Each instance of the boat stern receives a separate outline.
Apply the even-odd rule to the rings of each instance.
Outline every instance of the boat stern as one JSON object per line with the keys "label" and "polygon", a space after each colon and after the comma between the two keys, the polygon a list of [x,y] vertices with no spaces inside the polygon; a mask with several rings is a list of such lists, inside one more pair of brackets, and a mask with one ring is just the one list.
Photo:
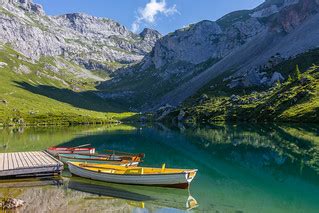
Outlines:
{"label": "boat stern", "polygon": [[185,176],[188,183],[190,184],[195,177],[198,171],[199,170],[196,169],[192,170],[186,171]]}

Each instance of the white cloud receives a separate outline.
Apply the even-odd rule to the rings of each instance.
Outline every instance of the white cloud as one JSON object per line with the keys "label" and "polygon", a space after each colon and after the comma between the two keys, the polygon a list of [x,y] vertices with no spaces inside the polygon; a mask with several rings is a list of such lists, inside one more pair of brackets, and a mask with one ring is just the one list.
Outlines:
{"label": "white cloud", "polygon": [[168,7],[166,3],[166,0],[158,0],[160,1],[154,0],[150,0],[150,2],[146,4],[144,8],[139,8],[137,17],[136,18],[132,25],[132,32],[136,32],[140,29],[140,25],[144,23],[151,24],[155,24],[157,15],[162,14],[166,16],[170,16],[176,13],[179,13],[175,5]]}

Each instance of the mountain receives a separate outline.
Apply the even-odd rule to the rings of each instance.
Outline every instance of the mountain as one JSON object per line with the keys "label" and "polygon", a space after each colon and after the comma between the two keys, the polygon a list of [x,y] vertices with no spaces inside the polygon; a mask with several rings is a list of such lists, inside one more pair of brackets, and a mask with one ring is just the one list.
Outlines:
{"label": "mountain", "polygon": [[152,49],[156,40],[162,36],[156,31],[148,29],[144,30],[141,35],[135,34],[131,32],[119,23],[109,19],[96,17],[80,13],[69,14],[57,16],[47,16],[41,6],[32,2],[31,0],[1,0],[0,12],[0,25],[2,29],[0,32],[0,41],[4,43],[10,43],[14,49],[20,52],[33,60],[37,60],[44,56],[61,56],[70,61],[85,67],[90,70],[102,70],[110,72],[122,66],[138,62]]}
{"label": "mountain", "polygon": [[319,0],[268,0],[254,9],[238,11],[228,14],[216,21],[202,21],[171,33],[157,41],[154,48],[137,66],[118,73],[113,80],[105,83],[99,87],[109,93],[113,93],[112,98],[121,98],[123,93],[131,95],[125,97],[131,105],[146,110],[153,110],[167,104],[174,106],[178,106],[191,96],[196,95],[205,86],[212,88],[221,80],[228,91],[242,90],[253,87],[268,87],[272,85],[279,79],[288,78],[278,70],[269,74],[265,71],[283,61],[312,49],[319,47],[319,29],[317,25],[319,21]]}
{"label": "mountain", "polygon": [[[145,29],[139,34],[133,33],[117,22],[106,18],[101,18],[79,13],[51,16],[46,15],[41,5],[36,4],[29,0],[0,0],[0,84],[0,125],[96,123],[114,122],[134,115],[125,111],[155,111],[164,112],[158,117],[163,118],[172,111],[182,113],[197,120],[209,115],[211,120],[221,117],[225,119],[235,120],[231,114],[211,114],[210,109],[221,108],[224,113],[229,112],[220,103],[232,106],[231,97],[242,99],[254,99],[255,92],[264,94],[262,103],[258,103],[259,108],[271,106],[275,113],[269,120],[297,120],[301,118],[308,121],[314,117],[308,116],[313,112],[316,117],[318,105],[316,93],[312,89],[317,87],[317,69],[310,69],[319,64],[319,27],[319,0],[268,0],[252,10],[235,11],[215,21],[204,20],[163,36],[155,30]],[[281,105],[280,96],[273,88],[280,82],[285,84],[295,70],[297,64],[304,78],[309,78],[309,88],[297,79],[293,88],[306,89],[308,95],[301,102],[295,101]],[[297,94],[288,86],[278,92],[287,92],[290,98]],[[290,113],[293,107],[300,109],[297,114]],[[261,115],[259,120],[268,120]],[[278,108],[274,106],[283,106],[288,108]],[[283,114],[292,116],[279,117]],[[243,108],[251,107],[243,104]]]}
{"label": "mountain", "polygon": [[0,88],[0,125],[45,125],[89,123],[101,123],[116,122],[121,119],[132,115],[132,113],[120,113],[127,111],[126,107],[120,103],[106,101],[97,95],[96,86],[102,81],[108,79],[109,74],[124,66],[137,63],[151,50],[155,43],[161,36],[156,30],[146,29],[140,34],[134,34],[118,23],[109,19],[95,17],[80,13],[57,16],[47,16],[41,5],[36,4],[29,0],[0,0]]}

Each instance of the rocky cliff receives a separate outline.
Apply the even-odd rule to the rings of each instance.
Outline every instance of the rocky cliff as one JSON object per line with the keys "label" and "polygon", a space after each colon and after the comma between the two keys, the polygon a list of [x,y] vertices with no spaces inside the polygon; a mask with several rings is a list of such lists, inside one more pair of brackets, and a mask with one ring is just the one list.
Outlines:
{"label": "rocky cliff", "polygon": [[[319,0],[268,0],[255,9],[239,11],[228,14],[216,21],[203,21],[173,32],[159,40],[150,54],[145,57],[138,68],[134,70],[131,69],[127,72],[135,74],[125,74],[116,78],[115,82],[121,82],[128,77],[141,81],[141,77],[149,79],[151,75],[155,82],[149,89],[155,93],[152,100],[143,109],[155,109],[166,104],[177,105],[196,93],[199,89],[211,82],[219,76],[223,76],[225,83],[231,88],[239,86],[251,86],[272,85],[272,82],[288,76],[280,76],[280,71],[272,73],[263,72],[268,67],[274,66],[282,61],[312,49],[319,47],[319,29],[317,25],[319,21]],[[137,88],[129,88],[139,96],[148,97],[147,102],[151,96],[141,95]],[[117,83],[107,83],[114,88],[122,89]],[[169,84],[170,91],[165,90]],[[134,84],[134,79],[129,83]]]}
{"label": "rocky cliff", "polygon": [[104,70],[111,71],[123,65],[139,62],[152,48],[156,40],[162,36],[156,31],[147,29],[140,35],[134,34],[120,24],[112,20],[104,18],[99,18],[80,13],[69,14],[58,16],[47,16],[41,5],[35,4],[30,0],[0,0],[0,25],[2,29],[0,32],[0,42],[5,43],[9,43],[18,51],[34,60],[38,60],[41,56],[62,56],[67,59],[81,65],[90,70]]}

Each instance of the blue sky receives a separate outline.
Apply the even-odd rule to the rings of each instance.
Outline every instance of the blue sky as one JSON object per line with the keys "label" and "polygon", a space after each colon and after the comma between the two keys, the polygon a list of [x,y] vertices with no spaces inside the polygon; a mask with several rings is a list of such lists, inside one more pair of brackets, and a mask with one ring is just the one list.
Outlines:
{"label": "blue sky", "polygon": [[262,3],[265,0],[33,0],[35,2],[43,5],[47,14],[52,15],[57,15],[76,12],[82,12],[96,16],[114,19],[133,31],[140,32],[144,27],[148,27],[156,29],[162,33],[166,34],[191,23],[194,23],[203,20],[215,20],[232,11],[243,9],[251,9]]}

